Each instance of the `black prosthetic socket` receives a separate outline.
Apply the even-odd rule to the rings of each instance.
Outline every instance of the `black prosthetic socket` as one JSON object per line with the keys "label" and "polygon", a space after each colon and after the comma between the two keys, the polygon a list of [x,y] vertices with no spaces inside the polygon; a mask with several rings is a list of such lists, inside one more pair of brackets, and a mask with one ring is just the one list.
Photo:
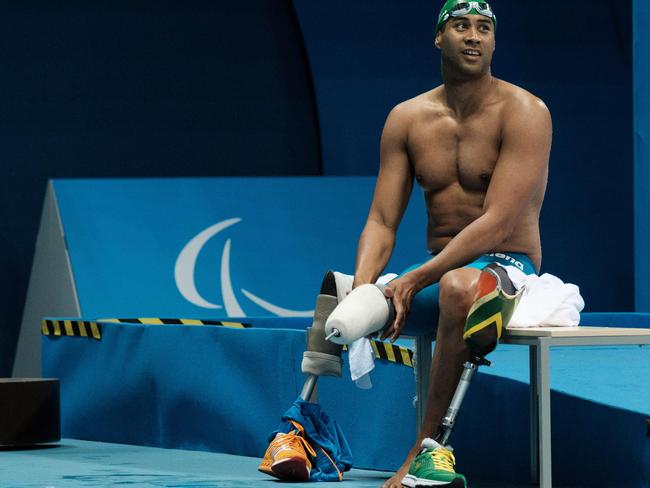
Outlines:
{"label": "black prosthetic socket", "polygon": [[518,292],[508,275],[506,269],[496,263],[490,263],[485,267],[492,269],[499,277],[501,286],[504,292],[509,295],[514,295]]}

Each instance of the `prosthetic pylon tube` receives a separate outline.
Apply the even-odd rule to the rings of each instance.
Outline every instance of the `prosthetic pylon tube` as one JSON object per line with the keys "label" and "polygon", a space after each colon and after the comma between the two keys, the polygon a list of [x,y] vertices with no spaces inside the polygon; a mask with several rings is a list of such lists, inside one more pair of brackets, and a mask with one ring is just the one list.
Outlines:
{"label": "prosthetic pylon tube", "polygon": [[518,303],[522,290],[517,291],[509,278],[505,269],[494,263],[492,263],[482,270],[478,280],[476,296],[467,316],[463,337],[471,353],[471,360],[465,363],[460,380],[442,423],[439,441],[442,445],[446,445],[452,432],[463,401],[472,379],[479,366],[491,364],[484,357],[496,348],[503,331],[511,318]]}

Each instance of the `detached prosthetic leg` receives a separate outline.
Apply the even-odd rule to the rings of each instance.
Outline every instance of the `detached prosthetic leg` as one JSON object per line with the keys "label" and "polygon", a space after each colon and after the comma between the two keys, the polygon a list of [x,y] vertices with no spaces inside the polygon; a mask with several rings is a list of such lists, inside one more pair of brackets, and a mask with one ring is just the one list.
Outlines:
{"label": "detached prosthetic leg", "polygon": [[[300,395],[301,399],[307,402],[312,400],[319,375],[341,377],[342,367],[341,353],[343,344],[347,344],[384,326],[392,320],[390,311],[392,306],[380,287],[373,285],[363,285],[358,287],[339,305],[338,294],[344,290],[338,290],[335,273],[328,271],[323,280],[316,304],[312,326],[307,329],[307,349],[303,355],[301,369],[307,376]],[[341,481],[342,474],[339,468],[321,446],[315,448],[311,445],[304,427],[297,422],[292,421],[293,430],[286,433],[279,431],[271,441],[258,469],[262,472],[287,481],[306,481],[311,478],[312,462],[316,462],[316,473],[322,456],[316,454],[318,448],[335,468]]]}
{"label": "detached prosthetic leg", "polygon": [[[308,375],[300,395],[303,400],[308,401],[312,398],[318,377],[322,375],[341,377],[342,363],[341,356],[342,346],[325,340],[325,322],[337,305],[337,290],[334,272],[328,271],[323,280],[316,304],[312,326],[307,329],[307,349],[304,353],[301,368],[303,372]],[[317,454],[315,449],[310,443],[305,432],[305,428],[296,421],[290,420],[294,429],[286,433],[278,432],[270,442],[262,461],[257,470],[264,473],[288,481],[309,481],[313,462],[317,462]]]}

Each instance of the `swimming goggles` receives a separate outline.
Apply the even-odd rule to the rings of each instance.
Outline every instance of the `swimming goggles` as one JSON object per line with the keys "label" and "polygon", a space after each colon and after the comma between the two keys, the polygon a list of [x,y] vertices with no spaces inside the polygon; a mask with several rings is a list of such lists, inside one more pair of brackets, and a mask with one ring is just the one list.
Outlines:
{"label": "swimming goggles", "polygon": [[439,18],[436,30],[439,30],[442,25],[451,17],[459,17],[467,15],[471,13],[478,14],[490,18],[496,29],[496,17],[491,8],[490,3],[479,1],[470,1],[468,2],[460,2],[448,9],[443,9]]}
{"label": "swimming goggles", "polygon": [[469,14],[472,10],[476,10],[479,14],[490,18],[495,17],[488,2],[469,1],[471,2],[462,2],[451,8],[449,12],[448,12],[451,17],[457,17]]}

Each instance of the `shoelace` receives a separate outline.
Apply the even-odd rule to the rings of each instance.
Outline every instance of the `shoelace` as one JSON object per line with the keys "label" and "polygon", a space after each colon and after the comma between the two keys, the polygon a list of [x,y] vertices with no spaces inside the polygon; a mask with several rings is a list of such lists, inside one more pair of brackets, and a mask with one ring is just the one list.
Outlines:
{"label": "shoelace", "polygon": [[315,451],[303,436],[296,434],[288,438],[288,443],[291,448],[297,450],[299,446],[303,446],[304,448],[312,457],[316,457],[316,453]]}
{"label": "shoelace", "polygon": [[336,469],[339,480],[340,481],[344,480],[343,479],[343,474],[338,467],[334,461],[328,454],[321,446],[318,446],[319,448],[328,459],[334,468]]}
{"label": "shoelace", "polygon": [[434,464],[434,469],[441,470],[451,472],[455,472],[454,467],[455,463],[455,459],[451,451],[443,448],[437,448],[429,452]]}
{"label": "shoelace", "polygon": [[[292,449],[296,449],[299,444],[303,445],[312,456],[314,458],[318,457],[315,451],[309,443],[304,437],[304,427],[296,421],[292,420],[289,422],[297,429],[288,434],[284,434],[283,437],[289,435],[287,442]],[[343,474],[328,453],[322,447],[318,445],[318,447],[327,458],[335,469],[340,482],[343,478]]]}
{"label": "shoelace", "polygon": [[[291,423],[295,428],[295,430],[288,434],[283,434],[275,439],[286,441],[292,449],[296,449],[300,445],[304,446],[309,453],[314,458],[318,457],[315,451],[309,443],[304,437],[304,427],[300,424],[292,420]],[[343,474],[328,453],[320,446],[317,446],[327,458],[335,469],[340,482],[343,478]]]}
{"label": "shoelace", "polygon": [[303,437],[304,433],[304,429],[301,425],[294,421],[291,421],[292,425],[297,429],[290,433],[279,436],[275,439],[288,445],[292,449],[299,450],[299,447],[303,447],[312,457],[316,457],[316,452],[305,438]]}

